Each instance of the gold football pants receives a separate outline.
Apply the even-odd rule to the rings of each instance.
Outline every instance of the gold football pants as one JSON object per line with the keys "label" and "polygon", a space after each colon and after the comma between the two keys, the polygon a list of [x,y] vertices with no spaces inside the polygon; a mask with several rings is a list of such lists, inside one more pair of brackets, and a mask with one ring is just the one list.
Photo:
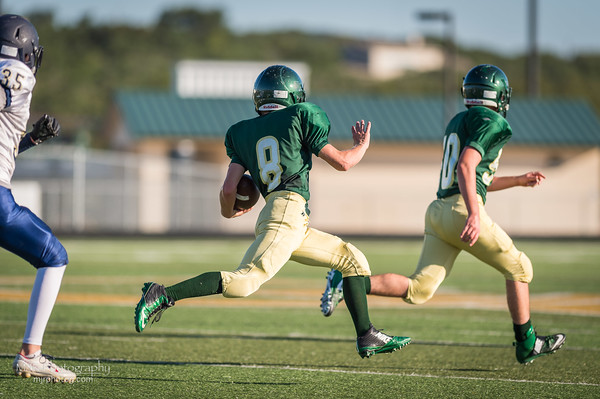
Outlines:
{"label": "gold football pants", "polygon": [[431,298],[441,283],[450,273],[456,258],[463,249],[485,263],[493,267],[504,275],[504,279],[528,283],[532,280],[533,272],[531,262],[527,256],[516,248],[512,240],[487,214],[482,200],[479,196],[480,228],[480,234],[476,243],[471,248],[467,242],[461,241],[460,236],[465,224],[468,213],[462,195],[458,194],[453,196],[433,201],[428,207],[425,217],[425,235],[421,253],[416,270],[410,277],[408,292],[405,301],[414,304],[422,304]]}
{"label": "gold football pants", "polygon": [[253,293],[264,283],[273,277],[289,259],[306,265],[333,268],[340,271],[344,277],[353,276],[367,276],[371,274],[367,259],[360,250],[336,236],[308,227],[309,218],[306,212],[306,202],[301,195],[288,191],[278,191],[266,196],[266,203],[257,220],[255,228],[256,238],[245,254],[237,270],[230,272],[221,272],[224,297],[244,297]]}

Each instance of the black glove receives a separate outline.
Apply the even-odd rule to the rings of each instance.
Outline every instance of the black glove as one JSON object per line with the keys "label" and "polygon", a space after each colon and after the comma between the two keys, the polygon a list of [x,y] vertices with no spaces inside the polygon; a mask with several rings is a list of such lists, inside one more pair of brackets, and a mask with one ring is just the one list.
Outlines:
{"label": "black glove", "polygon": [[36,145],[41,143],[51,138],[58,136],[61,128],[59,122],[55,118],[45,114],[33,125],[33,129],[30,134],[32,140]]}

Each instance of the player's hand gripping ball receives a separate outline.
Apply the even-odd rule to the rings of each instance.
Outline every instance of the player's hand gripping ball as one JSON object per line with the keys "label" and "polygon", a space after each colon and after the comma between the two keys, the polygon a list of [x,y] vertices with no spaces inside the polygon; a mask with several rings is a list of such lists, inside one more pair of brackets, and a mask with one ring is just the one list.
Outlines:
{"label": "player's hand gripping ball", "polygon": [[243,210],[248,209],[254,206],[258,201],[260,194],[258,188],[253,181],[250,175],[244,174],[240,180],[237,186],[236,200],[234,206],[236,209]]}

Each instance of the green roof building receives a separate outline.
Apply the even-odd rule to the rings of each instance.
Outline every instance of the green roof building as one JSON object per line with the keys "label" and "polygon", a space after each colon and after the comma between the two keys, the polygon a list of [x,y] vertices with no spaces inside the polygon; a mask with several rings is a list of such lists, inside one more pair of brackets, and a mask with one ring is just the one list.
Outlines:
{"label": "green roof building", "polygon": [[[314,227],[347,234],[421,235],[425,207],[435,195],[441,159],[443,103],[441,99],[428,97],[322,96],[309,96],[309,100],[320,105],[328,114],[332,123],[331,141],[340,148],[348,148],[351,144],[350,128],[359,118],[373,122],[371,146],[362,162],[346,174],[334,171],[318,159],[314,163],[315,173],[311,174],[311,223]],[[576,100],[530,100],[513,97],[507,118],[513,129],[513,137],[503,152],[498,175],[515,175],[538,169],[548,177],[541,186],[532,190],[518,188],[491,193],[488,197],[487,211],[509,234],[529,236],[587,236],[600,237],[600,120],[588,103]],[[120,91],[116,95],[106,134],[114,148],[161,156],[166,160],[183,157],[196,160],[224,174],[228,163],[223,143],[225,133],[230,125],[240,120],[256,117],[250,95],[246,99],[182,98],[171,92],[145,91]],[[152,172],[148,179],[154,182],[159,174],[168,180],[169,173]],[[458,100],[455,109],[465,109]],[[156,207],[150,206],[149,213],[155,212]]]}

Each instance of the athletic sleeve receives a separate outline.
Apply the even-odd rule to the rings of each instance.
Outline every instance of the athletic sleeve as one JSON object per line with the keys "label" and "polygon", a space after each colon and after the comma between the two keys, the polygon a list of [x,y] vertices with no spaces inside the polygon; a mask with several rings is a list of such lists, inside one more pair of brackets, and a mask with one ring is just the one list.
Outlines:
{"label": "athletic sleeve", "polygon": [[0,87],[0,109],[4,109],[7,107],[7,103],[10,98],[10,91],[3,87]]}
{"label": "athletic sleeve", "polygon": [[[18,61],[6,59],[0,62],[0,68],[3,72],[0,75],[0,103],[2,111],[19,112],[25,108],[29,117],[29,108],[31,101],[32,92],[36,82],[35,77],[29,68],[24,64]],[[26,121],[20,121],[25,123]]]}
{"label": "athletic sleeve", "polygon": [[488,150],[499,142],[508,139],[511,135],[511,131],[508,125],[502,117],[494,111],[481,107],[474,107],[469,112],[467,118],[467,131],[470,133],[465,145],[475,148],[483,156]]}
{"label": "athletic sleeve", "polygon": [[321,108],[314,104],[308,103],[303,103],[307,105],[303,109],[302,120],[302,124],[304,135],[304,143],[314,155],[318,155],[324,146],[328,144],[328,137],[331,125],[328,117],[324,111]]}
{"label": "athletic sleeve", "polygon": [[234,143],[232,138],[233,126],[228,129],[228,130],[226,134],[225,141],[226,152],[228,157],[230,158],[232,163],[236,163],[246,167],[239,157],[235,150],[235,148]]}

